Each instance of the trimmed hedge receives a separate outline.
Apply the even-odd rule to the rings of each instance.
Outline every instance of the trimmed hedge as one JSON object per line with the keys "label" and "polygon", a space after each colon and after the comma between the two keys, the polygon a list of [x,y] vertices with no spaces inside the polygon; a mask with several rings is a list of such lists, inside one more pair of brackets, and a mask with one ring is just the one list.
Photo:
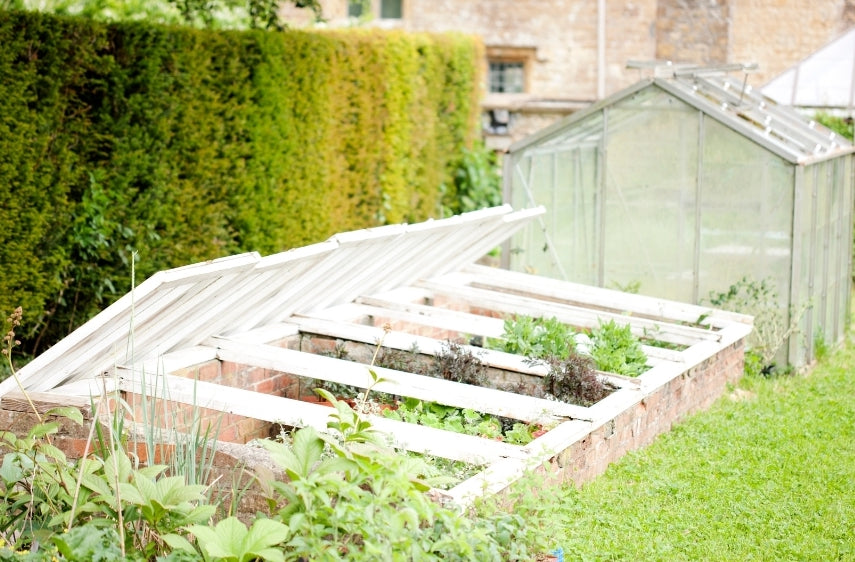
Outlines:
{"label": "trimmed hedge", "polygon": [[71,330],[129,288],[132,253],[138,252],[137,279],[155,271],[243,251],[270,253],[323,240],[339,231],[405,221],[420,221],[439,214],[441,186],[452,186],[453,167],[477,134],[480,45],[470,37],[359,30],[312,32],[215,31],[162,27],[139,23],[108,24],[39,14],[0,11],[0,236],[0,312],[23,305],[25,350],[33,353]]}

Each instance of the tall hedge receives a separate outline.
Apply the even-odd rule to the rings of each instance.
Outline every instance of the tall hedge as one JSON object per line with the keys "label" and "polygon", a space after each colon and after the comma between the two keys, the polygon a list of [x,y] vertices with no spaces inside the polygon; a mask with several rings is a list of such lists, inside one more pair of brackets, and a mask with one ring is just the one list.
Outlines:
{"label": "tall hedge", "polygon": [[275,252],[325,239],[335,232],[394,222],[423,220],[438,213],[441,184],[449,185],[453,166],[476,135],[480,45],[470,37],[357,30],[314,32],[214,31],[160,27],[140,23],[112,25],[39,14],[0,11],[0,309],[5,314],[20,304],[24,309],[26,351],[34,352],[67,333],[130,287],[130,259],[137,252],[137,280],[158,270],[243,251]]}

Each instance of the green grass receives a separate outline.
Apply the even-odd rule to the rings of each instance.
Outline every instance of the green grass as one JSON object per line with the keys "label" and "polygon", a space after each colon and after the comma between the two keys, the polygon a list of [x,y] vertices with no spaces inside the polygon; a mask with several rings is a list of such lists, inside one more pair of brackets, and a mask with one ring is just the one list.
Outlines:
{"label": "green grass", "polygon": [[517,513],[523,516],[545,551],[561,546],[568,560],[855,560],[855,343],[849,341],[847,347],[830,355],[808,375],[772,379],[746,378],[735,392],[717,402],[709,411],[693,416],[644,450],[629,455],[580,490],[568,486],[534,497],[531,484],[518,487]]}

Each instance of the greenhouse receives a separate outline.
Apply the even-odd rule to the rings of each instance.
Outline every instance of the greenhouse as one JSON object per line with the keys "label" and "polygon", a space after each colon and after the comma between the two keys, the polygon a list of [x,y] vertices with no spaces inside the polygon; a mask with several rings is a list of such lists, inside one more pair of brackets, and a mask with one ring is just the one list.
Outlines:
{"label": "greenhouse", "polygon": [[511,146],[504,162],[505,199],[516,208],[539,205],[548,208],[545,217],[514,235],[503,254],[506,267],[595,286],[618,288],[695,304],[710,304],[711,295],[726,293],[741,283],[772,295],[780,319],[772,329],[782,343],[775,360],[798,366],[813,360],[817,346],[830,345],[842,339],[847,319],[851,279],[853,184],[853,146],[845,139],[751,89],[745,76],[729,75],[721,69],[670,66],[656,69],[654,75]]}

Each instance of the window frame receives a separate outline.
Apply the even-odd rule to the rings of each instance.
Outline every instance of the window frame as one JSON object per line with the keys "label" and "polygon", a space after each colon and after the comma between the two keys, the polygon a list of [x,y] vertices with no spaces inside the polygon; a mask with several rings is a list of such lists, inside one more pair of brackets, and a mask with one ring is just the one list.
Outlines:
{"label": "window frame", "polygon": [[[379,19],[390,20],[400,20],[404,18],[405,8],[405,0],[379,0],[378,11]],[[387,2],[396,2],[397,12],[398,16],[384,16],[384,7]]]}
{"label": "window frame", "polygon": [[[531,90],[531,72],[536,53],[536,49],[532,47],[487,46],[486,51],[486,59],[485,63],[486,89],[487,93],[493,95],[501,95],[506,94],[513,95],[528,94]],[[493,75],[491,70],[492,64],[509,64],[522,66],[522,92],[501,92],[492,90],[493,80]]]}

